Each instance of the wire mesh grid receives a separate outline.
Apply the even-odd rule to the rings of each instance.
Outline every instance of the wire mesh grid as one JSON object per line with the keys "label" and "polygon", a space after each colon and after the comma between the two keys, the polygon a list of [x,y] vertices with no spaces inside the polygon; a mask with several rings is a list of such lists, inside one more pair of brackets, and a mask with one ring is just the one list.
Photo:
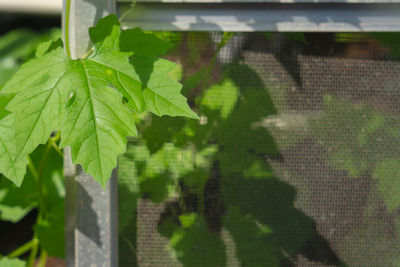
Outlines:
{"label": "wire mesh grid", "polygon": [[391,41],[397,34],[274,33],[224,34],[203,32],[199,33],[157,33],[161,37],[173,41],[177,47],[166,57],[179,64],[170,73],[171,79],[179,80],[184,84],[183,91],[192,107],[201,116],[199,121],[176,118],[159,119],[151,116],[140,118],[141,136],[130,140],[127,152],[119,161],[120,266],[395,266],[399,266],[400,147],[399,130],[400,65],[396,60],[396,49]]}

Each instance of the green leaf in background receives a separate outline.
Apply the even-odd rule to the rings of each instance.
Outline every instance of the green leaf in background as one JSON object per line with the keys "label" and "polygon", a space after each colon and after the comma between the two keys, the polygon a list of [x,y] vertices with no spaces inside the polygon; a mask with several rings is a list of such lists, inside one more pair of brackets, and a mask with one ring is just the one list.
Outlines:
{"label": "green leaf in background", "polygon": [[169,224],[168,227],[162,230],[168,232],[172,232],[170,243],[171,246],[175,255],[184,266],[197,267],[205,267],[203,266],[216,267],[225,266],[226,262],[225,245],[217,233],[212,232],[208,229],[206,221],[196,213],[189,214],[185,214],[178,216],[182,227],[178,227],[173,224]]}
{"label": "green leaf in background", "polygon": [[118,221],[119,231],[123,233],[125,229],[132,220],[136,212],[136,207],[139,196],[139,190],[137,169],[137,165],[139,161],[135,163],[135,153],[142,154],[141,151],[137,152],[137,147],[134,142],[130,141],[127,146],[127,150],[124,154],[119,157],[118,166],[118,214],[119,218]]}
{"label": "green leaf in background", "polygon": [[365,33],[360,33],[350,32],[341,32],[335,34],[335,39],[336,41],[341,43],[354,42],[360,42],[366,39],[367,37]]}
{"label": "green leaf in background", "polygon": [[152,118],[151,125],[143,131],[143,138],[145,141],[147,147],[151,153],[155,153],[157,151],[162,148],[165,143],[170,142],[176,143],[176,137],[177,133],[181,131],[187,122],[182,118],[168,118],[170,117],[161,118],[154,116]]}
{"label": "green leaf in background", "polygon": [[201,105],[205,106],[213,110],[220,110],[222,118],[227,118],[233,109],[237,101],[239,91],[231,79],[226,79],[219,84],[216,84],[207,89],[203,96],[201,100]]}
{"label": "green leaf in background", "polygon": [[[16,139],[15,160],[20,160],[35,149],[39,145],[44,143],[53,131],[61,130],[62,138],[61,147],[70,146],[73,162],[81,164],[85,171],[93,176],[98,182],[104,186],[117,162],[117,157],[126,150],[126,136],[132,136],[137,134],[134,118],[136,113],[147,109],[158,115],[198,117],[187,105],[186,100],[180,93],[181,85],[166,76],[175,67],[174,63],[152,57],[162,52],[153,49],[148,51],[137,50],[136,43],[131,43],[131,38],[142,38],[150,48],[153,43],[159,47],[167,47],[166,43],[139,31],[126,31],[121,35],[120,24],[114,14],[100,20],[97,26],[90,29],[90,36],[95,46],[94,53],[88,58],[73,60],[66,57],[60,42],[46,43],[38,48],[37,53],[39,57],[26,63],[3,88],[2,92],[6,94],[16,94],[6,108],[15,114],[17,123],[14,124]],[[130,55],[135,55],[134,59],[128,60]]]}
{"label": "green leaf in background", "polygon": [[301,43],[305,45],[309,44],[308,43],[307,39],[305,37],[304,33],[298,32],[285,32],[284,34],[286,35],[288,39],[296,41]]}
{"label": "green leaf in background", "polygon": [[397,208],[400,206],[400,159],[385,159],[377,164],[373,173],[373,177],[378,180],[378,188],[386,204],[386,206],[389,212],[393,212]]}
{"label": "green leaf in background", "polygon": [[398,130],[399,120],[387,116],[365,105],[354,105],[348,101],[339,99],[329,95],[324,96],[324,112],[319,116],[311,120],[312,133],[320,140],[321,144],[330,150],[329,156],[328,160],[333,167],[340,170],[346,170],[348,175],[355,178],[373,172],[376,164],[387,157],[400,157],[400,152],[397,147],[400,145],[399,139],[395,134]]}
{"label": "green leaf in background", "polygon": [[167,145],[155,153],[149,156],[146,160],[142,171],[139,172],[139,176],[138,178],[140,186],[140,193],[150,198],[154,202],[160,202],[174,194],[174,178],[170,171],[169,165],[175,158],[168,157],[174,152],[172,147]]}
{"label": "green leaf in background", "polygon": [[243,266],[251,266],[255,267],[268,266],[272,267],[275,266],[279,266],[280,258],[280,252],[278,247],[273,242],[271,235],[272,230],[265,226],[260,225],[260,223],[250,216],[246,216],[237,208],[231,208],[227,213],[224,220],[224,224],[225,226],[232,236],[235,242],[236,248],[236,254],[242,265]]}
{"label": "green leaf in background", "polygon": [[[255,178],[249,177],[245,177],[239,174],[233,175],[222,178],[222,193],[224,200],[224,206],[230,208],[240,209],[240,213],[250,216],[255,221],[269,231],[268,243],[272,242],[275,247],[279,247],[289,255],[294,255],[311,235],[313,230],[312,220],[300,211],[294,207],[294,201],[296,196],[296,192],[295,188],[273,177],[259,177]],[[263,203],[262,208],[253,203]],[[237,227],[232,224],[227,223],[232,227]],[[237,238],[242,239],[239,235]]]}
{"label": "green leaf in background", "polygon": [[374,32],[376,33],[371,33],[368,35],[377,40],[383,45],[388,47],[392,50],[390,52],[395,59],[398,60],[400,59],[400,34],[397,32],[382,32],[378,33]]}
{"label": "green leaf in background", "polygon": [[[23,217],[32,209],[39,206],[41,197],[44,204],[43,208],[48,216],[52,217],[52,211],[63,205],[65,193],[63,177],[63,157],[53,148],[48,144],[39,146],[30,156],[32,164],[27,172],[26,177],[20,187],[18,188],[7,180],[3,179],[0,183],[0,219],[15,222],[19,221]],[[38,191],[38,179],[41,175],[42,185],[42,196]],[[58,240],[63,246],[63,240]],[[57,217],[63,220],[58,213]]]}
{"label": "green leaf in background", "polygon": [[35,51],[35,47],[40,43],[46,41],[59,38],[61,35],[60,29],[55,28],[48,31],[36,33],[30,30],[26,29],[17,29],[9,32],[5,34],[0,37],[0,86],[11,77],[13,73],[17,71],[21,62],[26,60],[30,58],[34,55]]}
{"label": "green leaf in background", "polygon": [[64,204],[65,203],[59,203],[59,205],[48,211],[48,215],[46,219],[42,220],[35,224],[34,230],[40,243],[42,248],[51,256],[63,258],[65,257],[65,248],[64,244],[65,236]]}
{"label": "green leaf in background", "polygon": [[24,157],[18,160],[15,160],[16,147],[15,138],[15,132],[13,128],[15,117],[13,113],[4,118],[0,122],[0,172],[14,183],[15,185],[20,186],[24,178],[26,172],[26,168],[28,161],[26,157]]}
{"label": "green leaf in background", "polygon": [[37,206],[39,202],[38,199],[37,185],[34,179],[24,179],[22,185],[18,188],[8,180],[3,179],[0,183],[0,219],[2,220],[9,221],[15,223],[22,219],[27,213]]}
{"label": "green leaf in background", "polygon": [[[51,140],[45,145],[39,146],[31,155],[31,159],[34,166],[37,166],[37,173],[28,172],[28,177],[24,181],[31,180],[38,181],[39,175],[41,178],[41,193],[37,192],[38,185],[36,182],[35,186],[38,206],[43,212],[42,218],[35,224],[34,229],[41,246],[49,255],[63,258],[65,249],[65,235],[64,204],[65,193],[63,173],[63,157],[52,145]],[[40,199],[41,197],[43,200],[43,206],[41,206]]]}
{"label": "green leaf in background", "polygon": [[0,259],[0,267],[25,267],[26,263],[26,262],[19,259],[10,259],[6,257]]}

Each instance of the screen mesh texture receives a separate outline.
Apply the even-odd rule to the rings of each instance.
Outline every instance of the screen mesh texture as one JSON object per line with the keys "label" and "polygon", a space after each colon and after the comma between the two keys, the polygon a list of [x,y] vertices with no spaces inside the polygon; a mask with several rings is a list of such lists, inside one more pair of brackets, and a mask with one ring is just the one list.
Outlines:
{"label": "screen mesh texture", "polygon": [[120,266],[179,266],[192,267],[225,266],[348,266],[373,267],[400,266],[400,212],[400,65],[396,60],[395,34],[283,33],[247,33],[225,34],[204,32],[200,33],[157,33],[160,37],[175,42],[175,48],[165,57],[177,63],[177,67],[169,73],[170,77],[183,83],[183,92],[201,120],[141,116],[139,126],[140,136],[129,141],[127,152],[119,161]]}

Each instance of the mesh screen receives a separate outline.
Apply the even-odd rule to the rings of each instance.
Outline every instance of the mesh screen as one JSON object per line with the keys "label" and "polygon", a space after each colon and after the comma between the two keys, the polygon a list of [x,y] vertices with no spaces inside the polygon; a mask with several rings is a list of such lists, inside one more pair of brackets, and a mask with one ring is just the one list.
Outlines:
{"label": "mesh screen", "polygon": [[191,267],[228,266],[400,266],[399,226],[400,184],[400,104],[400,65],[396,60],[395,34],[364,34],[279,33],[226,34],[212,33],[157,33],[160,37],[174,42],[176,46],[166,58],[179,63],[168,75],[184,84],[182,91],[187,97],[190,104],[200,117],[199,121],[180,118],[159,118],[146,115],[138,118],[140,136],[129,141],[127,152],[119,161],[119,192],[120,266],[187,266]]}

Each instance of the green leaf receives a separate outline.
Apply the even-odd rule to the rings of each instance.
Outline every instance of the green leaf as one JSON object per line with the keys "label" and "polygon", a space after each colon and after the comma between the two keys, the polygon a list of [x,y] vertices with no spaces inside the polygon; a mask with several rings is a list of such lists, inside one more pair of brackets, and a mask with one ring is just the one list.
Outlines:
{"label": "green leaf", "polygon": [[173,116],[183,116],[191,118],[198,119],[198,116],[188,107],[186,98],[181,94],[182,84],[168,78],[168,73],[175,67],[175,63],[172,63],[166,60],[142,56],[137,56],[132,59],[132,64],[137,72],[141,82],[142,82],[145,87],[143,93],[146,109],[159,116],[166,115]]}
{"label": "green leaf", "polygon": [[381,193],[386,204],[387,208],[389,212],[393,212],[397,208],[400,206],[400,159],[386,159],[378,163],[374,171],[373,177],[379,180],[378,188]]}
{"label": "green leaf", "polygon": [[20,186],[22,182],[26,172],[26,167],[28,162],[26,157],[22,158],[16,162],[15,157],[16,148],[15,137],[15,133],[13,128],[15,115],[11,114],[4,118],[0,122],[0,173],[1,173],[13,182],[16,186]]}
{"label": "green leaf", "polygon": [[163,55],[169,50],[173,47],[173,44],[167,41],[157,38],[153,35],[144,33],[138,28],[133,28],[135,29],[130,29],[125,31],[121,34],[120,43],[121,51],[129,52],[133,52],[134,55],[157,56]]}
{"label": "green leaf", "polygon": [[0,259],[0,267],[25,267],[26,262],[19,259],[10,259],[6,257]]}
{"label": "green leaf", "polygon": [[205,93],[201,101],[201,105],[205,106],[213,110],[220,110],[222,118],[227,118],[233,109],[237,101],[239,90],[235,85],[231,79],[225,79],[221,84],[217,84],[210,87]]}
{"label": "green leaf", "polygon": [[[122,102],[122,95],[112,87],[110,87],[107,81],[107,69],[103,69],[96,57],[95,58],[78,62],[77,66],[70,73],[68,81],[75,81],[75,87],[81,89],[73,93],[76,93],[75,101],[67,108],[67,115],[61,128],[62,136],[61,147],[71,146],[71,153],[73,161],[81,164],[85,171],[90,174],[104,186],[111,174],[112,169],[116,166],[117,160],[117,156],[121,154],[125,151],[126,143],[126,136],[137,135],[136,129],[131,111]],[[67,88],[70,90],[74,88]]]}
{"label": "green leaf", "polygon": [[38,202],[37,184],[34,179],[25,179],[19,188],[18,188],[8,180],[3,179],[0,183],[0,219],[2,220],[9,221],[15,223],[19,221],[32,209],[37,206]]}
{"label": "green leaf", "polygon": [[4,84],[18,69],[21,61],[28,59],[34,56],[36,45],[41,42],[50,39],[57,38],[54,33],[56,33],[56,29],[53,29],[49,32],[44,32],[41,34],[34,33],[33,31],[25,29],[17,29],[9,32],[1,36],[0,37],[0,86]]}
{"label": "green leaf", "polygon": [[47,73],[53,69],[53,67],[57,67],[59,64],[63,64],[66,60],[64,53],[62,49],[56,49],[57,53],[46,54],[46,56],[40,57],[29,61],[22,65],[20,68],[4,86],[1,91],[2,93],[7,94],[15,94],[20,92],[29,87],[33,84],[38,83],[45,77]]}
{"label": "green leaf", "polygon": [[234,207],[229,209],[224,219],[224,225],[233,238],[236,246],[236,255],[243,266],[280,266],[281,254],[278,247],[273,243],[273,239],[271,237],[271,229],[267,226],[261,224],[253,218],[242,213],[239,208]]}
{"label": "green leaf", "polygon": [[39,44],[36,50],[35,56],[38,57],[42,56],[47,53],[59,47],[61,47],[63,46],[62,41],[63,40],[59,39],[55,41],[50,40]]}
{"label": "green leaf", "polygon": [[[29,90],[23,90],[14,97],[6,108],[16,114],[16,126],[15,124],[17,146],[15,158],[18,160],[31,152],[40,144],[44,144],[50,135],[54,130],[59,130],[65,113],[64,106],[65,99],[67,98],[71,86],[75,85],[70,74],[72,70],[76,67],[77,63],[71,60],[65,59],[63,53],[63,48],[59,48],[44,56],[31,62],[47,62],[50,66],[45,73],[40,72],[37,78],[33,76],[36,71],[38,66],[36,64],[29,68],[30,72],[30,80],[26,86]],[[13,94],[20,89],[21,84],[26,85],[24,80],[28,77],[23,77],[23,79],[18,79],[22,84],[15,83],[15,87],[9,87],[17,79],[12,79],[2,90],[9,93],[9,88]],[[28,74],[28,68],[21,68],[22,72]],[[15,75],[19,78],[20,71]],[[12,91],[11,88],[16,88]],[[55,64],[48,63],[52,62]]]}
{"label": "green leaf", "polygon": [[0,57],[6,56],[13,58],[23,58],[28,57],[34,50],[34,46],[30,43],[35,42],[35,34],[32,30],[21,28],[23,29],[17,29],[9,32],[1,36],[0,41]]}
{"label": "green leaf", "polygon": [[12,98],[14,96],[10,95],[6,95],[0,94],[0,120],[7,116],[7,115],[11,113],[4,108],[8,105],[8,104]]}
{"label": "green leaf", "polygon": [[[18,188],[7,179],[2,179],[0,183],[0,219],[13,222],[17,222],[26,215],[29,211],[38,206],[42,198],[45,205],[46,214],[46,218],[51,217],[52,211],[58,207],[63,206],[65,194],[63,175],[63,158],[54,148],[48,144],[39,146],[30,156],[33,168],[28,168],[26,177],[20,187]],[[41,185],[44,194],[40,197],[38,190],[38,177],[39,171],[43,181]],[[39,170],[39,166],[46,166],[42,168]],[[61,239],[59,242],[63,242]]]}
{"label": "green leaf", "polygon": [[[133,45],[139,45],[135,42],[127,43],[128,39],[138,35],[145,39],[145,43],[159,44],[157,40],[147,35],[141,35],[136,31],[127,33],[120,41],[121,32],[119,23],[114,14],[98,21],[98,25],[90,29],[90,35],[95,46],[94,53],[88,58],[73,60],[66,57],[62,48],[58,42],[42,44],[37,51],[39,57],[24,64],[21,68],[4,87],[2,93],[16,94],[6,108],[15,114],[16,123],[14,124],[16,140],[15,160],[20,160],[30,153],[40,144],[44,144],[52,132],[61,130],[61,147],[70,146],[73,161],[82,165],[85,171],[90,174],[104,186],[117,162],[117,157],[126,150],[126,136],[137,135],[134,119],[135,112],[141,112],[147,109],[158,115],[198,117],[187,105],[186,100],[180,93],[181,85],[167,78],[167,74],[176,65],[165,60],[153,58],[133,58],[130,62],[129,58],[133,53],[140,54]],[[119,43],[124,43],[123,52],[119,51]]]}
{"label": "green leaf", "polygon": [[146,104],[146,108],[158,116],[167,115],[174,117],[175,116],[183,116],[195,119],[199,119],[196,113],[195,113],[188,107],[186,99],[181,93],[180,95],[181,85],[173,81],[160,76],[155,76],[154,79],[148,81],[147,87],[143,92]]}
{"label": "green leaf", "polygon": [[184,266],[200,267],[209,266],[209,267],[226,266],[226,250],[225,245],[218,234],[209,230],[207,223],[203,217],[199,217],[195,212],[190,214],[184,214],[178,217],[182,226],[182,227],[175,230],[170,240],[171,247],[175,250],[175,255]]}
{"label": "green leaf", "polygon": [[[118,228],[121,235],[133,219],[136,212],[136,208],[139,197],[139,190],[137,180],[137,163],[134,158],[135,156],[135,150],[136,146],[132,142],[128,142],[127,149],[126,153],[125,153],[119,157],[118,166],[118,217]],[[126,230],[129,232],[129,229]]]}
{"label": "green leaf", "polygon": [[64,205],[60,205],[48,211],[49,214],[47,219],[39,221],[34,227],[36,233],[42,248],[51,256],[63,258],[65,257],[64,253],[65,249],[64,240],[65,231],[64,222]]}
{"label": "green leaf", "polygon": [[111,15],[99,20],[96,26],[89,28],[89,33],[91,40],[95,45],[97,52],[103,52],[101,53],[110,52],[118,49],[119,45],[120,25],[118,19],[115,15]]}
{"label": "green leaf", "polygon": [[0,205],[0,218],[5,221],[9,221],[13,223],[16,223],[22,219],[32,208],[30,207],[25,207],[25,208],[18,206],[9,206],[1,204]]}

